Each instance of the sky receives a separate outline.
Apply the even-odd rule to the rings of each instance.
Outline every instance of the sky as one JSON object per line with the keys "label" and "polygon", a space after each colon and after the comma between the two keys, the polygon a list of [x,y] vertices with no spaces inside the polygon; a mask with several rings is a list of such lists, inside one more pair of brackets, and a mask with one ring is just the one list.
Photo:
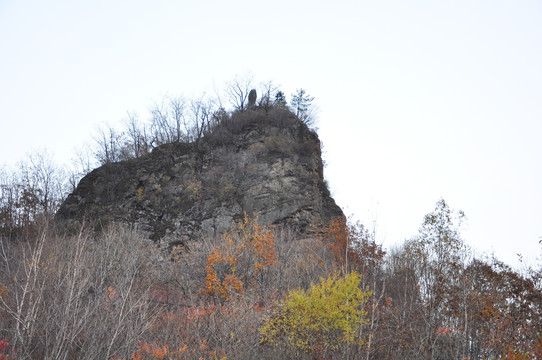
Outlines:
{"label": "sky", "polygon": [[375,230],[377,241],[389,249],[416,235],[423,218],[441,197],[468,216],[462,237],[479,255],[492,254],[514,266],[520,253],[528,265],[541,263],[542,209],[542,3],[538,1],[463,0],[453,1],[276,0],[271,2],[239,1],[146,1],[0,0],[0,164],[11,166],[31,152],[47,150],[61,163],[70,163],[81,149],[88,148],[99,125],[120,126],[129,110],[146,119],[150,105],[167,95],[193,97],[212,92],[240,74],[253,73],[255,81],[274,81],[288,96],[300,88],[307,89],[319,110],[317,124],[324,151],[325,175],[335,200],[346,214]]}

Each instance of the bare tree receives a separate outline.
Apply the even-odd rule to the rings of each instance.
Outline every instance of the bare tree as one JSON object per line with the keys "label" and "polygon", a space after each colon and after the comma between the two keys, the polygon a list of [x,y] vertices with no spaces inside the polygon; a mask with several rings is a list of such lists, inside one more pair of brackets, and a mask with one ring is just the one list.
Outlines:
{"label": "bare tree", "polygon": [[276,86],[270,81],[261,84],[260,88],[261,88],[260,92],[261,94],[260,98],[258,102],[258,107],[262,109],[267,113],[271,108],[274,104],[273,99],[272,100],[273,95],[276,91]]}
{"label": "bare tree", "polygon": [[228,99],[235,110],[239,111],[243,111],[247,109],[248,103],[247,105],[249,93],[252,87],[253,76],[250,74],[246,74],[241,76],[237,76],[231,81],[227,84],[226,88],[226,92]]}
{"label": "bare tree", "polygon": [[149,299],[149,284],[142,270],[149,264],[149,250],[139,236],[130,230],[122,228],[110,228],[101,237],[92,238],[84,231],[70,239],[55,238],[44,227],[38,241],[14,243],[0,237],[0,277],[1,285],[0,308],[1,312],[0,325],[6,318],[12,324],[8,330],[16,358],[72,359],[77,358],[94,359],[127,358],[147,330],[153,318],[152,311],[153,306]]}
{"label": "bare tree", "polygon": [[190,128],[190,140],[194,142],[198,142],[204,135],[208,124],[210,119],[211,112],[207,105],[202,98],[198,100],[192,100],[190,106],[191,115]]}
{"label": "bare tree", "polygon": [[175,140],[176,136],[176,130],[174,125],[170,120],[167,108],[163,101],[160,103],[155,103],[150,110],[151,114],[151,129],[153,137],[153,144],[159,145],[167,143],[171,143]]}
{"label": "bare tree", "polygon": [[[151,109],[151,129],[153,136],[154,143],[157,145],[168,143],[178,142],[186,140],[186,133],[187,129],[185,116],[186,100],[181,96],[165,98],[160,102],[154,104]],[[183,126],[185,131],[183,133]]]}
{"label": "bare tree", "polygon": [[4,234],[8,234],[12,233],[14,229],[18,227],[17,220],[18,216],[17,215],[18,190],[16,184],[18,183],[12,178],[12,174],[3,167],[0,172],[0,231]]}
{"label": "bare tree", "polygon": [[132,112],[127,112],[127,118],[125,119],[126,135],[126,142],[124,146],[124,150],[126,153],[126,157],[131,158],[137,158],[148,152],[150,149],[150,145],[151,141],[147,133],[147,129],[145,125],[141,123],[137,114]]}
{"label": "bare tree", "polygon": [[93,157],[90,150],[88,144],[75,150],[75,155],[71,162],[68,172],[69,191],[72,192],[75,190],[80,180],[81,179],[95,168],[97,167],[96,161]]}
{"label": "bare tree", "polygon": [[13,321],[13,343],[13,347],[18,347],[22,353],[23,357],[28,357],[33,350],[31,347],[32,339],[37,331],[38,317],[42,302],[44,298],[43,293],[43,282],[39,275],[44,243],[44,233],[34,247],[29,243],[24,244],[19,254],[14,253],[12,246],[4,237],[0,238],[0,257],[3,263],[3,287],[8,288],[11,293],[12,297],[0,296],[0,307]]}
{"label": "bare tree", "polygon": [[121,151],[125,143],[124,138],[124,133],[116,131],[111,127],[105,129],[101,127],[97,129],[97,134],[94,139],[97,145],[95,156],[99,163],[103,165],[108,163],[117,162],[124,159],[122,159]]}
{"label": "bare tree", "polygon": [[32,153],[27,156],[27,160],[19,163],[21,177],[20,182],[26,189],[26,191],[31,192],[36,200],[37,210],[43,215],[48,218],[52,217],[63,199],[66,191],[65,182],[65,171],[56,165],[50,154],[44,149],[38,152]]}
{"label": "bare tree", "polygon": [[183,140],[184,135],[182,131],[182,126],[184,122],[184,113],[186,105],[186,100],[182,97],[171,97],[168,102],[172,119],[174,123],[176,132],[176,136],[175,141],[179,142]]}

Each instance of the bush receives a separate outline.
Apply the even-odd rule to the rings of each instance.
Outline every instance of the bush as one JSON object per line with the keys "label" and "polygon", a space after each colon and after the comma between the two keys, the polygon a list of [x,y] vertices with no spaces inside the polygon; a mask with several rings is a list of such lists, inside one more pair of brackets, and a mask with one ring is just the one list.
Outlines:
{"label": "bush", "polygon": [[301,290],[292,290],[286,297],[282,305],[270,318],[266,319],[264,325],[260,328],[261,342],[276,345],[285,343],[288,348],[297,355],[302,352],[314,352],[322,354],[338,350],[344,345],[363,345],[362,339],[357,335],[361,326],[368,323],[366,318],[367,313],[363,308],[371,292],[360,288],[361,276],[353,271],[342,278],[331,276],[326,279],[321,279],[319,284],[311,286],[307,291]]}
{"label": "bush", "polygon": [[202,292],[207,295],[216,296],[227,300],[233,292],[241,293],[246,286],[261,280],[267,269],[276,262],[276,256],[274,238],[274,234],[268,227],[257,224],[257,218],[250,219],[245,212],[243,221],[235,224],[234,229],[224,235],[223,242],[214,248],[209,255],[206,267],[207,276],[205,286]]}
{"label": "bush", "polygon": [[147,243],[135,233],[123,228],[110,228],[101,237],[93,238],[85,232],[74,238],[61,238],[53,236],[46,227],[37,241],[15,243],[0,237],[1,292],[0,297],[0,330],[8,334],[12,345],[14,358],[46,359],[61,358],[99,358],[108,359],[117,354],[129,354],[139,338],[144,335],[153,317],[154,306],[149,297],[149,282],[145,274],[151,270]]}

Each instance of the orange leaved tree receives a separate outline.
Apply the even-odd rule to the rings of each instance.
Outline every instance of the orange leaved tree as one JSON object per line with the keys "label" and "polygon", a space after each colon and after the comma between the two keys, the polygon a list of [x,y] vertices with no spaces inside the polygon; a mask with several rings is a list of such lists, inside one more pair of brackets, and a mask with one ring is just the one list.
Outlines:
{"label": "orange leaved tree", "polygon": [[277,257],[275,249],[274,234],[268,226],[263,226],[257,223],[258,217],[251,218],[245,213],[244,218],[241,222],[233,224],[233,229],[224,235],[221,242],[213,248],[208,258],[206,266],[206,283],[201,293],[226,299],[234,292],[242,292],[247,286],[255,284],[262,280],[269,267],[275,264]]}

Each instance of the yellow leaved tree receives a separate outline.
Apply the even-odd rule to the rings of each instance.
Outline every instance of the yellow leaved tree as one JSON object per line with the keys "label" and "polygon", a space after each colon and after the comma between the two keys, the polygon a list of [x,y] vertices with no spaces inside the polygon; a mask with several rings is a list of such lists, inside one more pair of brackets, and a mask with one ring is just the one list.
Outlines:
{"label": "yellow leaved tree", "polygon": [[361,276],[358,272],[352,272],[343,277],[331,276],[326,279],[321,279],[319,284],[314,284],[307,290],[294,290],[289,293],[281,305],[272,316],[265,320],[264,325],[260,328],[261,342],[275,346],[280,344],[284,344],[297,355],[303,352],[311,352],[322,354],[340,350],[342,345],[363,345],[359,330],[361,326],[368,323],[367,316],[364,306],[371,295],[371,291],[360,288]]}

